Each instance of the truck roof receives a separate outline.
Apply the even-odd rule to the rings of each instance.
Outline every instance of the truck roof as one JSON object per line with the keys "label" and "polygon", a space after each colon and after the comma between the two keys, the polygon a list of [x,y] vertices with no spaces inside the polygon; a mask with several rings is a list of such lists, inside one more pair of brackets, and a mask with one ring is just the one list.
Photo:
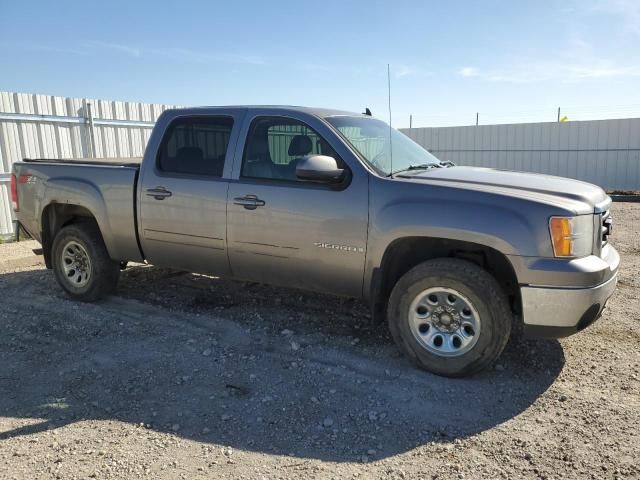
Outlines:
{"label": "truck roof", "polygon": [[225,106],[206,106],[171,109],[173,111],[201,111],[206,112],[224,109],[245,109],[268,110],[297,111],[302,112],[320,117],[325,117],[346,115],[353,116],[366,116],[365,114],[335,109],[299,106],[283,105],[229,105]]}

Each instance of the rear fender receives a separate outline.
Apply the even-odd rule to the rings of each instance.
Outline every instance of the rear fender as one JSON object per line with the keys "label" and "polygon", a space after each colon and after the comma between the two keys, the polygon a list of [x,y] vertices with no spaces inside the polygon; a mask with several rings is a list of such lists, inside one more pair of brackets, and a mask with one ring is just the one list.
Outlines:
{"label": "rear fender", "polygon": [[55,204],[66,205],[75,205],[83,208],[89,211],[95,220],[99,228],[108,252],[111,258],[118,259],[120,253],[116,247],[113,237],[113,231],[107,213],[107,207],[102,192],[92,183],[80,179],[59,177],[49,179],[44,185],[44,193],[39,206],[40,218],[44,221],[47,207]]}

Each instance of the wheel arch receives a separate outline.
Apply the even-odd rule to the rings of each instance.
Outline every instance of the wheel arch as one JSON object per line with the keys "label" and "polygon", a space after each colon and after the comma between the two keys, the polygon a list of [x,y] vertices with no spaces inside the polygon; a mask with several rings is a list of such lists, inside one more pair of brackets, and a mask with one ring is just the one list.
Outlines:
{"label": "wheel arch", "polygon": [[102,232],[95,216],[89,209],[80,205],[61,203],[51,203],[43,209],[41,216],[41,228],[43,255],[46,267],[50,269],[52,265],[51,257],[53,244],[56,235],[65,226],[76,223],[93,223],[97,228],[102,236]]}
{"label": "wheel arch", "polygon": [[457,258],[466,260],[479,266],[491,274],[500,285],[508,297],[511,309],[514,314],[519,315],[521,311],[521,300],[516,271],[507,256],[495,248],[477,243],[447,238],[434,237],[409,236],[396,239],[387,246],[384,252],[379,266],[374,269],[371,276],[371,284],[369,288],[369,298],[374,318],[384,318],[386,307],[391,291],[398,280],[413,267],[425,261],[437,258]]}

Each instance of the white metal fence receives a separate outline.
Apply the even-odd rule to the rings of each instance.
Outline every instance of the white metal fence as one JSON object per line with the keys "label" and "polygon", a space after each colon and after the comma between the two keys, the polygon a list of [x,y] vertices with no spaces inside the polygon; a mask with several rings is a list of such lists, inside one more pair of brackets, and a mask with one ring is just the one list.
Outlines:
{"label": "white metal fence", "polygon": [[631,119],[582,121],[561,123],[542,123],[407,129],[401,131],[443,160],[449,160],[460,165],[480,166],[522,171],[536,172],[573,178],[596,184],[608,190],[640,191],[640,118]]}
{"label": "white metal fence", "polygon": [[85,157],[106,158],[138,157],[142,156],[154,122],[162,111],[173,106],[167,105],[85,99],[7,92],[0,92],[0,235],[8,235],[14,231],[9,188],[11,166],[13,162],[26,158],[80,158]]}
{"label": "white metal fence", "polygon": [[[403,132],[444,160],[450,160],[461,165],[471,165],[537,172],[574,178],[597,184],[608,190],[640,190],[640,119],[583,121],[577,122],[492,125],[457,127],[404,129]],[[173,106],[167,105],[57,97],[22,93],[0,92],[0,236],[13,232],[13,220],[10,202],[9,182],[12,163],[23,158],[67,158],[96,157],[121,158],[142,156],[153,124],[162,111]]]}

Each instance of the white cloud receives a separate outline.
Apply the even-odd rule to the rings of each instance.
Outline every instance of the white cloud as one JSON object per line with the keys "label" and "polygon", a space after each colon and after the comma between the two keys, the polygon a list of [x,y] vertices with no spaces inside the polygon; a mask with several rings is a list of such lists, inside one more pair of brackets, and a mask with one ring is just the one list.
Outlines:
{"label": "white cloud", "polygon": [[597,62],[572,63],[557,61],[541,62],[523,63],[511,68],[495,71],[489,74],[485,78],[491,81],[519,83],[528,83],[550,81],[569,83],[590,79],[633,77],[640,76],[640,67],[632,65],[623,66],[610,62],[595,61]]}
{"label": "white cloud", "polygon": [[90,45],[95,46],[100,48],[111,49],[130,56],[136,57],[140,57],[142,54],[142,50],[138,48],[122,44],[113,43],[105,42],[94,42]]}
{"label": "white cloud", "polygon": [[133,57],[141,57],[144,55],[158,55],[168,57],[173,59],[195,63],[207,64],[212,63],[234,63],[256,65],[262,65],[266,63],[264,59],[258,56],[219,52],[204,52],[183,48],[155,49],[145,49],[134,46],[116,43],[96,41],[83,44],[79,50],[60,49],[48,46],[32,46],[31,49],[45,51],[57,51],[65,53],[88,54],[93,50],[100,49],[106,49],[115,51]]}
{"label": "white cloud", "polygon": [[175,47],[168,49],[154,49],[149,52],[156,55],[166,56],[173,59],[186,61],[192,63],[199,63],[203,64],[214,63],[235,63],[255,65],[263,65],[267,63],[264,58],[258,56],[229,53],[195,51],[190,49],[180,48]]}
{"label": "white cloud", "polygon": [[0,41],[0,48],[22,49],[22,50],[35,52],[58,53],[76,55],[87,55],[90,53],[85,49],[77,48],[59,47],[50,45],[32,44],[21,42],[14,42]]}
{"label": "white cloud", "polygon": [[[537,53],[500,59],[494,62],[477,66],[466,66],[458,70],[458,74],[463,77],[492,82],[519,83],[555,82],[560,83],[573,83],[590,81],[622,79],[634,79],[640,76],[640,57],[632,50],[624,56],[627,46],[634,45],[636,35],[640,35],[640,0],[563,0],[561,11],[563,28],[556,39],[557,47],[550,50],[541,50]],[[619,49],[606,51],[607,46],[596,40],[590,24],[594,21],[601,23],[606,15],[617,25],[616,30],[608,35],[613,36],[619,32],[633,35],[634,39],[625,38]],[[585,23],[585,17],[592,17]]]}
{"label": "white cloud", "polygon": [[533,83],[550,81],[554,82],[571,83],[593,79],[603,79],[640,77],[640,65],[631,64],[627,65],[618,64],[612,61],[588,58],[571,61],[562,59],[550,60],[536,60],[520,61],[508,66],[479,69],[472,67],[465,67],[459,70],[460,75],[468,78],[473,77],[484,81],[514,83]]}
{"label": "white cloud", "polygon": [[88,45],[93,47],[104,48],[114,50],[130,56],[137,57],[150,54],[164,56],[176,60],[185,61],[191,63],[207,64],[214,63],[234,63],[256,65],[262,65],[266,62],[262,58],[257,56],[218,52],[215,51],[209,52],[198,51],[185,48],[174,47],[167,49],[151,49],[147,50],[132,46],[122,44],[102,42],[94,42]]}
{"label": "white cloud", "polygon": [[640,0],[598,0],[592,5],[591,10],[594,14],[604,14],[619,17],[626,31],[640,35]]}
{"label": "white cloud", "polygon": [[401,78],[412,74],[415,73],[415,69],[412,68],[406,65],[398,65],[397,67],[393,68],[395,78]]}
{"label": "white cloud", "polygon": [[479,73],[478,69],[474,67],[473,67],[468,66],[464,67],[459,70],[459,74],[464,77],[474,77],[479,75]]}
{"label": "white cloud", "polygon": [[260,56],[221,52],[204,52],[181,48],[159,49],[146,49],[124,44],[96,41],[88,42],[80,45],[76,48],[59,47],[50,45],[29,44],[22,43],[16,44],[0,40],[0,48],[20,48],[27,51],[47,52],[80,55],[90,55],[99,50],[112,50],[119,53],[136,58],[148,55],[157,55],[191,63],[209,64],[214,63],[228,63],[258,65],[266,65],[266,60]]}
{"label": "white cloud", "polygon": [[313,62],[304,62],[294,65],[301,70],[310,73],[326,72],[330,70],[329,65]]}

